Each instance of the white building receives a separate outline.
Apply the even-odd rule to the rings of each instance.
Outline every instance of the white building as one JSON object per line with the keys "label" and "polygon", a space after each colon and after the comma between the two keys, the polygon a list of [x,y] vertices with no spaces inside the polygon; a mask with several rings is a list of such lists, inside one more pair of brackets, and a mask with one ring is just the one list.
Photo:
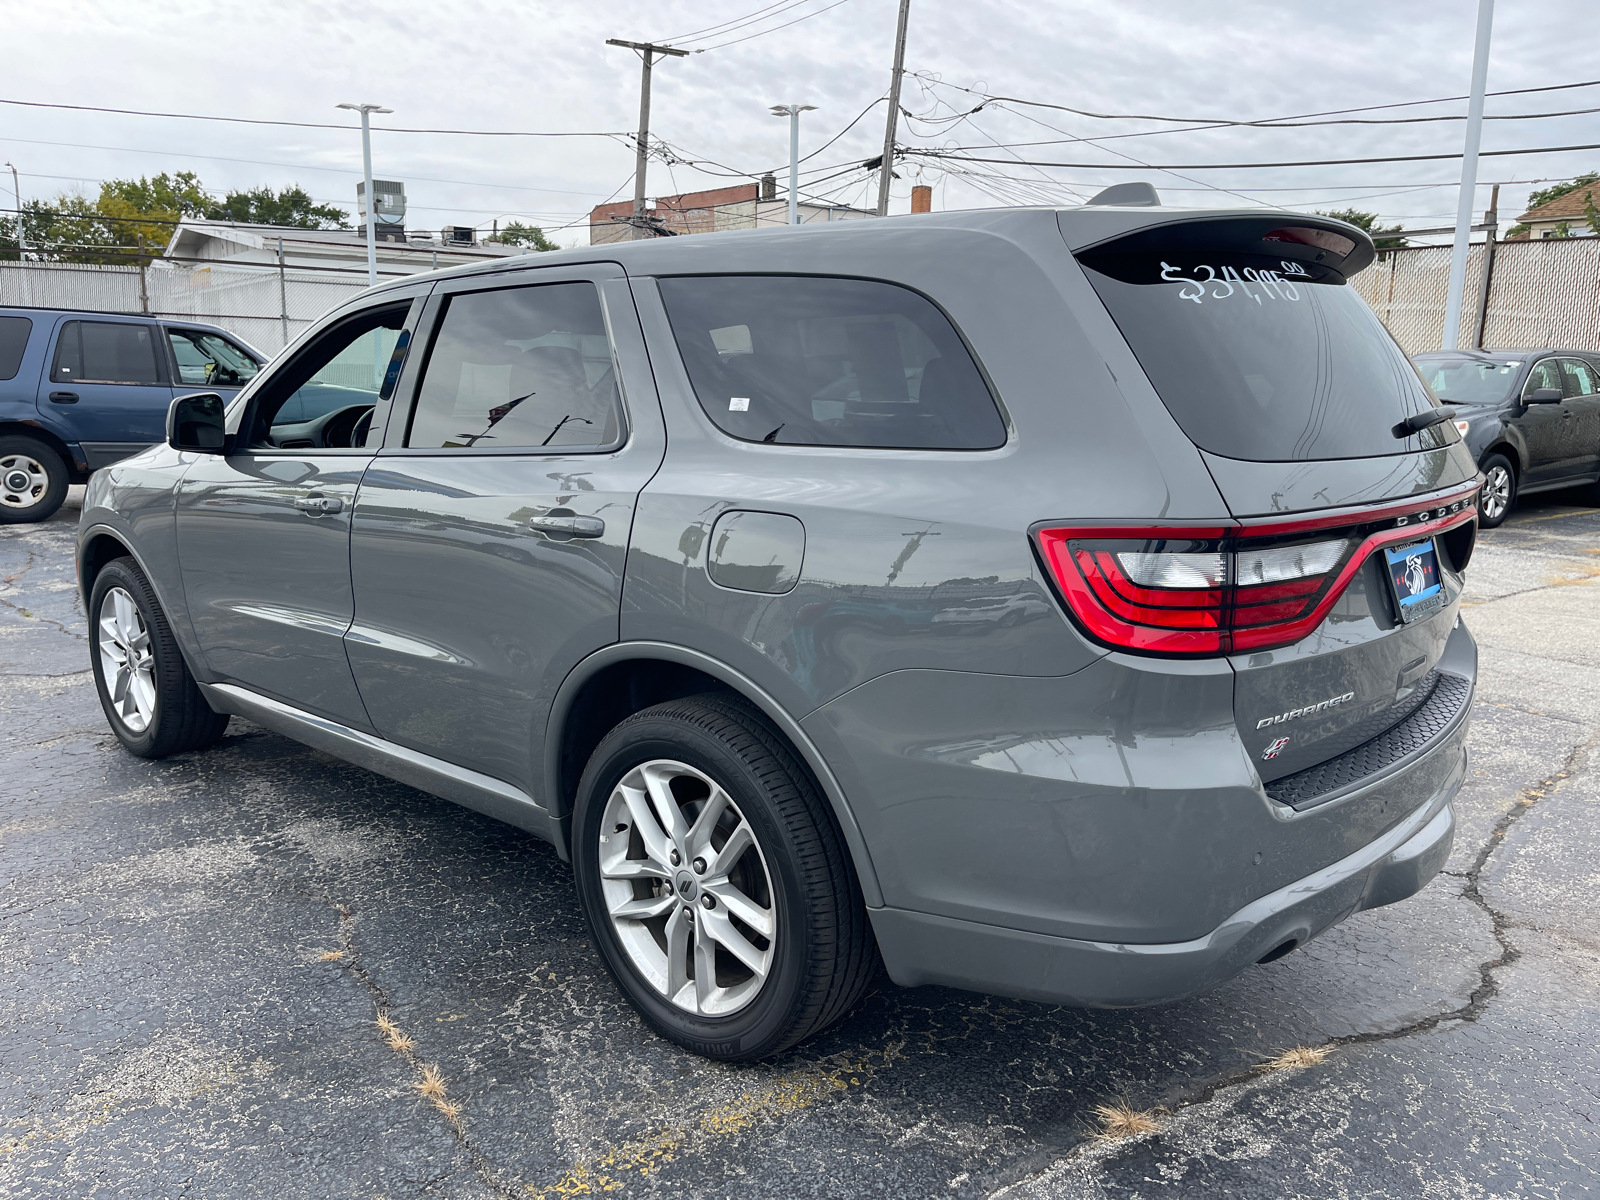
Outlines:
{"label": "white building", "polygon": [[[368,259],[364,230],[316,230],[187,218],[179,224],[163,255],[175,265],[280,266],[288,270],[365,270]],[[448,226],[441,235],[409,233],[405,241],[379,240],[375,243],[379,276],[403,275],[525,253],[524,249],[491,241],[478,242],[470,227]]]}

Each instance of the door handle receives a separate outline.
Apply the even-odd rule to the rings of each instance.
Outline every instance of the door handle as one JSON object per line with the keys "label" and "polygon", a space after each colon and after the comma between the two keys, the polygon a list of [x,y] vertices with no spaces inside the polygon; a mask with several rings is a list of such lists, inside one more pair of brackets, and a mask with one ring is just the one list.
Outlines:
{"label": "door handle", "polygon": [[344,504],[341,498],[313,493],[304,497],[296,498],[293,503],[296,509],[311,515],[333,514],[342,511]]}
{"label": "door handle", "polygon": [[598,538],[605,534],[605,522],[601,518],[589,516],[563,515],[547,515],[530,519],[528,523],[530,529],[558,540],[573,538]]}
{"label": "door handle", "polygon": [[49,399],[52,403],[65,404],[71,404],[79,402],[80,397],[77,393],[69,391],[54,391],[49,394]]}

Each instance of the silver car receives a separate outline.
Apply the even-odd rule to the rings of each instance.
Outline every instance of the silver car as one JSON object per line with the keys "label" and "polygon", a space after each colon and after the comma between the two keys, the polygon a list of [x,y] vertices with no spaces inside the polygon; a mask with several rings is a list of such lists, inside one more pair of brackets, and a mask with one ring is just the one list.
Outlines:
{"label": "silver car", "polygon": [[[881,964],[891,979],[1086,1006],[1148,1005],[1189,995],[1291,951],[1354,912],[1411,896],[1438,871],[1450,847],[1477,656],[1457,609],[1476,531],[1477,465],[1405,357],[1346,281],[1374,258],[1367,235],[1338,221],[1284,212],[1176,210],[1123,188],[1120,203],[944,214],[606,245],[416,276],[374,289],[320,320],[230,403],[204,393],[173,401],[167,443],[94,475],[83,512],[77,561],[94,631],[94,673],[110,725],[131,753],[155,758],[210,745],[235,715],[547,838],[573,866],[578,901],[614,979],[653,1029],[700,1054],[742,1060],[778,1053],[847,1014]],[[307,415],[307,389],[354,399]]]}

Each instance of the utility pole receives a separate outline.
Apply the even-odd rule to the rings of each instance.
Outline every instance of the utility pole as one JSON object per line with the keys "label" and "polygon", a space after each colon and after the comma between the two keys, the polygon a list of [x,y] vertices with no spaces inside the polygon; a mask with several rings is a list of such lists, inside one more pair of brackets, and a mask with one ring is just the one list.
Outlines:
{"label": "utility pole", "polygon": [[12,172],[17,216],[17,228],[19,263],[25,261],[26,240],[23,218],[23,210],[20,198],[20,186],[17,168],[8,160],[5,165]]}
{"label": "utility pole", "polygon": [[880,166],[877,215],[886,216],[888,212],[889,194],[893,155],[898,115],[900,108],[900,95],[907,34],[910,0],[900,0],[887,121],[882,162]]}
{"label": "utility pole", "polygon": [[769,108],[772,115],[790,117],[790,164],[788,210],[788,225],[798,225],[800,221],[798,211],[798,174],[799,122],[800,114],[805,111],[815,111],[815,105],[774,105]]}
{"label": "utility pole", "polygon": [[634,198],[630,239],[634,241],[645,236],[645,216],[646,176],[652,68],[654,56],[673,57],[687,57],[688,51],[657,44],[640,43],[618,39],[607,39],[607,44],[631,49],[640,53],[643,65],[642,71],[639,129],[637,136]]}
{"label": "utility pole", "polygon": [[369,287],[377,284],[375,237],[376,209],[371,161],[370,138],[370,114],[374,112],[388,114],[394,110],[374,104],[341,103],[335,107],[359,112],[361,116],[362,142],[364,174],[364,205],[366,217],[366,239],[369,281]]}
{"label": "utility pole", "polygon": [[1491,284],[1498,237],[1498,199],[1501,185],[1495,184],[1492,188],[1490,207],[1484,214],[1484,223],[1487,227],[1484,259],[1479,292],[1477,317],[1473,349],[1483,349]]}
{"label": "utility pole", "polygon": [[1475,46],[1459,198],[1441,348],[1448,350],[1457,348],[1474,201],[1493,14],[1493,0],[1479,0]]}

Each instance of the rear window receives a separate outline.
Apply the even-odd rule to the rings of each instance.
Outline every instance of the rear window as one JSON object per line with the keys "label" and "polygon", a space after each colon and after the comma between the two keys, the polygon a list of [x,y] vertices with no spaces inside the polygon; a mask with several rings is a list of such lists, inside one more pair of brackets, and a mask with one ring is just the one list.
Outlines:
{"label": "rear window", "polygon": [[1436,427],[1401,439],[1391,432],[1399,422],[1434,405],[1415,369],[1362,298],[1346,284],[1346,276],[1371,261],[1371,249],[1335,230],[1281,224],[1281,218],[1242,218],[1158,227],[1079,254],[1087,275],[1175,420],[1197,446],[1220,456],[1257,461],[1299,461],[1392,455],[1445,444],[1445,436]]}
{"label": "rear window", "polygon": [[30,336],[32,321],[24,317],[0,317],[0,381],[14,378],[18,372]]}
{"label": "rear window", "polygon": [[674,333],[700,404],[719,429],[733,437],[755,443],[903,449],[992,449],[1005,444],[1007,430],[981,373],[948,319],[928,299],[906,288],[876,281],[815,276],[701,276],[658,280]]}

